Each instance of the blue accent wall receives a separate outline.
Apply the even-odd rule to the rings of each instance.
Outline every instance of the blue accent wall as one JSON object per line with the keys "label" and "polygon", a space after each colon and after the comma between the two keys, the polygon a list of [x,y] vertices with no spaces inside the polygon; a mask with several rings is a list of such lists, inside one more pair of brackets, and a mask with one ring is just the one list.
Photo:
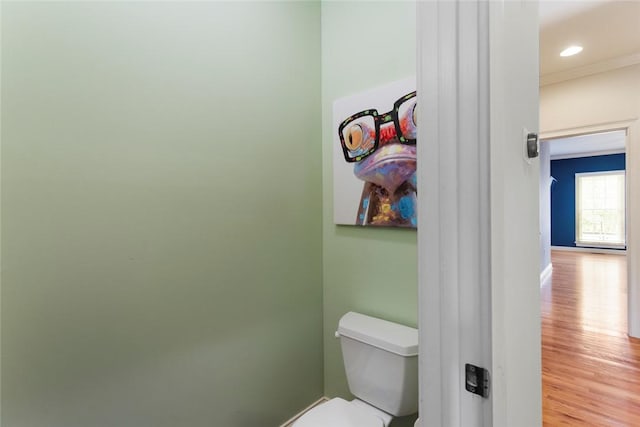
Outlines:
{"label": "blue accent wall", "polygon": [[575,220],[575,173],[598,172],[617,170],[625,170],[625,153],[608,155],[566,159],[551,161],[551,176],[556,179],[551,190],[551,246],[566,246],[575,247],[575,231],[576,227]]}

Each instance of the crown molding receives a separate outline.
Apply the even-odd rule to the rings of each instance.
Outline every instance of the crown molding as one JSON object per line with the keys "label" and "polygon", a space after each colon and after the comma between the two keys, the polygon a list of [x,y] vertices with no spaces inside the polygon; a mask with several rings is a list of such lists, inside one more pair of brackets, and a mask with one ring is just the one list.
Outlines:
{"label": "crown molding", "polygon": [[565,81],[605,72],[638,64],[640,64],[640,51],[632,54],[617,57],[595,63],[558,72],[545,74],[540,76],[540,87]]}

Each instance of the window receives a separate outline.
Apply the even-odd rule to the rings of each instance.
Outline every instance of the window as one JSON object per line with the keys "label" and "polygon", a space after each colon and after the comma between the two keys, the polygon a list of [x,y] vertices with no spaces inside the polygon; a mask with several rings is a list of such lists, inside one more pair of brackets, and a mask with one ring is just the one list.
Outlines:
{"label": "window", "polygon": [[625,171],[610,171],[612,172],[576,173],[576,246],[599,246],[624,248],[626,244],[625,237]]}

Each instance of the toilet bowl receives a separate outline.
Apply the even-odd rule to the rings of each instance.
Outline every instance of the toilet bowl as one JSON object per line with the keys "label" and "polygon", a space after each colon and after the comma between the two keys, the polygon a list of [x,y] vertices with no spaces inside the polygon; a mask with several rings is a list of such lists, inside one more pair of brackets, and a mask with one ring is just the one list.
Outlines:
{"label": "toilet bowl", "polygon": [[335,398],[313,408],[294,422],[293,427],[388,427],[393,417],[415,414],[418,408],[418,380],[417,375],[418,333],[416,329],[384,320],[349,311],[340,320],[336,336],[340,338],[344,364],[350,391],[356,398],[350,402],[340,398]]}
{"label": "toilet bowl", "polygon": [[334,398],[312,409],[296,421],[293,425],[295,427],[387,427],[393,417],[363,402],[356,399],[350,402],[340,398]]}

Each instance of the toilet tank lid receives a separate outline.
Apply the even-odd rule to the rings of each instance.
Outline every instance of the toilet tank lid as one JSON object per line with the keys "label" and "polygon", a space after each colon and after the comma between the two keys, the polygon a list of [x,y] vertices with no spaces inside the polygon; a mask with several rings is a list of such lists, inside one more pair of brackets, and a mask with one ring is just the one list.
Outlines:
{"label": "toilet tank lid", "polygon": [[418,330],[413,328],[381,319],[368,316],[354,312],[348,312],[339,320],[338,331],[339,335],[351,338],[402,356],[416,356],[418,353]]}

